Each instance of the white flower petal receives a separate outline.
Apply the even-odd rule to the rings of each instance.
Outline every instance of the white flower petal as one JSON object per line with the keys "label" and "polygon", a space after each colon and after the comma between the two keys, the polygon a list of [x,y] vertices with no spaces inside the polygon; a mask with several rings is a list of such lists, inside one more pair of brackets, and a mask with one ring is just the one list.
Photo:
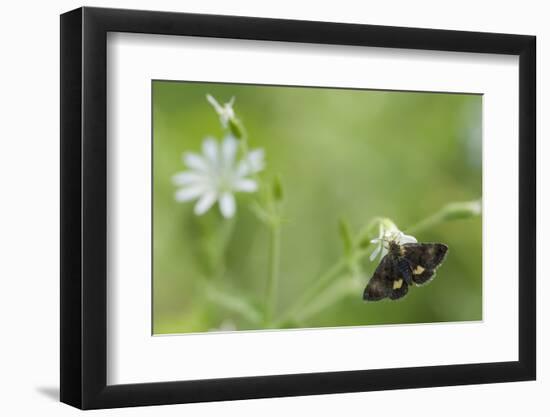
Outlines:
{"label": "white flower petal", "polygon": [[216,140],[208,136],[203,142],[202,147],[203,153],[207,160],[212,166],[216,166],[218,159],[218,144]]}
{"label": "white flower petal", "polygon": [[219,201],[220,210],[222,214],[225,218],[229,218],[233,217],[234,213],[235,213],[236,207],[235,199],[232,193],[226,192],[220,196]]}
{"label": "white flower petal", "polygon": [[[264,153],[261,148],[248,153],[243,160],[236,164],[236,156],[238,151],[239,143],[235,137],[229,134],[220,142],[213,138],[205,138],[202,144],[202,154],[194,153],[185,153],[183,159],[189,170],[177,173],[171,178],[175,185],[183,187],[177,191],[175,197],[177,201],[188,201],[198,199],[194,208],[196,215],[201,215],[207,211],[219,200],[220,211],[224,217],[233,217],[236,211],[236,204],[233,192],[256,192],[259,187],[257,181],[244,175],[260,171],[264,166]],[[223,110],[232,110],[229,103],[225,103]],[[218,103],[212,98],[211,102]]]}
{"label": "white flower petal", "polygon": [[250,174],[250,168],[248,163],[246,160],[242,160],[237,164],[236,175],[239,177],[244,177]]}
{"label": "white flower petal", "polygon": [[223,128],[226,129],[228,125],[228,118],[225,114],[221,114],[219,117],[220,122]]}
{"label": "white flower petal", "polygon": [[399,242],[400,244],[411,243],[417,243],[417,239],[415,237],[408,235],[404,234],[401,234],[400,238],[399,236]]}
{"label": "white flower petal", "polygon": [[220,113],[220,118],[222,122],[222,124],[224,123],[226,124],[229,120],[234,118],[235,114],[231,104],[229,103],[225,103],[221,115]]}
{"label": "white flower petal", "polygon": [[233,165],[238,144],[236,139],[231,135],[227,135],[224,139],[222,145],[222,155],[224,166],[227,169],[231,168]]}
{"label": "white flower petal", "polygon": [[184,163],[190,168],[202,172],[208,172],[209,168],[208,163],[205,158],[200,155],[193,153],[185,153],[184,156]]}
{"label": "white flower petal", "polygon": [[172,180],[175,185],[182,186],[189,185],[198,184],[204,181],[204,176],[199,173],[190,171],[181,172],[176,174],[172,177]]}
{"label": "white flower petal", "polygon": [[194,213],[197,215],[201,215],[203,214],[210,209],[215,202],[217,197],[216,193],[212,191],[211,191],[204,193],[197,203],[194,208]]}
{"label": "white flower petal", "polygon": [[200,186],[191,186],[193,187],[182,188],[176,191],[175,196],[176,201],[183,202],[189,201],[194,199],[198,197],[202,194],[204,193],[204,187]]}
{"label": "white flower petal", "polygon": [[375,248],[375,250],[371,253],[370,258],[369,256],[370,261],[374,261],[380,252],[381,250],[381,245],[377,245]]}
{"label": "white flower petal", "polygon": [[220,121],[223,127],[226,128],[229,120],[234,118],[235,116],[233,108],[234,100],[235,102],[235,97],[232,97],[229,102],[224,103],[223,106],[212,96],[209,94],[207,94],[206,97],[208,101],[213,107],[217,114],[219,115]]}
{"label": "white flower petal", "polygon": [[240,178],[242,179],[237,179],[233,184],[233,188],[235,191],[246,192],[255,192],[258,188],[256,181],[250,179],[246,179]]}
{"label": "white flower petal", "polygon": [[250,174],[260,172],[264,167],[264,149],[257,149],[248,153],[248,154],[244,159],[240,161],[237,170],[237,175],[242,176],[246,176]]}
{"label": "white flower petal", "polygon": [[217,101],[214,97],[209,94],[207,94],[206,97],[208,102],[214,107],[215,111],[219,114],[223,111],[222,107]]}
{"label": "white flower petal", "polygon": [[251,172],[254,173],[261,171],[264,167],[264,150],[262,149],[257,149],[252,151],[247,155],[247,159]]}
{"label": "white flower petal", "polygon": [[381,259],[389,253],[388,247],[389,243],[393,241],[401,245],[408,243],[415,243],[418,241],[412,236],[406,235],[398,229],[395,225],[391,225],[388,229],[381,223],[379,226],[379,237],[371,240],[371,243],[379,245],[375,249],[370,256],[370,260],[373,261],[379,254]]}
{"label": "white flower petal", "polygon": [[229,320],[224,320],[220,325],[219,329],[217,330],[224,331],[232,331],[237,330],[237,328],[233,321]]}

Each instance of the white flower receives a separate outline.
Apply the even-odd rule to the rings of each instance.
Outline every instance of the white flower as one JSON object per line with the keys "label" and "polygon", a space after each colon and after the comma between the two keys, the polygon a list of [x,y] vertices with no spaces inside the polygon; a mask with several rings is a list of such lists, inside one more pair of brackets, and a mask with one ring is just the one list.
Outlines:
{"label": "white flower", "polygon": [[376,244],[376,247],[370,256],[370,260],[374,261],[380,253],[380,258],[383,258],[388,252],[388,244],[391,240],[401,245],[407,243],[416,243],[417,241],[415,237],[405,234],[396,227],[393,223],[385,225],[382,223],[380,223],[379,230],[379,237],[372,240],[371,239],[371,243]]}
{"label": "white flower", "polygon": [[194,153],[185,153],[182,159],[190,170],[178,173],[172,177],[174,184],[181,187],[175,194],[175,199],[180,202],[185,202],[197,199],[194,211],[196,215],[202,215],[212,207],[217,201],[222,214],[226,219],[235,215],[236,207],[234,192],[255,192],[259,186],[256,181],[247,177],[262,170],[264,166],[264,153],[262,149],[257,149],[247,153],[243,159],[237,162],[236,157],[238,142],[233,136],[227,135],[221,143],[212,138],[206,138],[202,145],[202,155]]}
{"label": "white flower", "polygon": [[217,328],[212,328],[207,331],[211,332],[229,332],[237,330],[237,328],[235,324],[232,320],[226,320],[223,320]]}
{"label": "white flower", "polygon": [[213,107],[218,114],[221,123],[223,128],[227,128],[228,124],[230,120],[235,118],[235,114],[233,109],[233,105],[236,97],[232,97],[229,102],[224,103],[226,104],[221,105],[214,97],[207,93],[206,97],[208,101]]}

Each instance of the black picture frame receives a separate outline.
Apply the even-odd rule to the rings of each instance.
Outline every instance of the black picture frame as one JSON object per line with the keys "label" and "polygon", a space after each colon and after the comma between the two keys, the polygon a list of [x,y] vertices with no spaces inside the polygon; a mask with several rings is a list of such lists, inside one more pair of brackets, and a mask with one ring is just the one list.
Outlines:
{"label": "black picture frame", "polygon": [[[536,144],[535,136],[536,76],[536,38],[532,36],[272,19],[83,7],[61,15],[61,310],[61,401],[82,409],[89,409],[289,396],[533,380],[536,376]],[[118,385],[107,385],[107,179],[106,42],[108,32],[121,32],[329,44],[516,55],[519,59],[519,361],[505,362],[265,376]]]}

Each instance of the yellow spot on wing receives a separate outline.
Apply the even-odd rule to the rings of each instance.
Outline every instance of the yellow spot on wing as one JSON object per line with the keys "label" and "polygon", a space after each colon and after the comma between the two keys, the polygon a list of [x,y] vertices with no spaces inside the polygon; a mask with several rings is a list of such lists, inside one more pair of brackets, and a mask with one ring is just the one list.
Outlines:
{"label": "yellow spot on wing", "polygon": [[393,287],[394,291],[396,289],[400,289],[402,287],[403,279],[400,279],[393,281]]}
{"label": "yellow spot on wing", "polygon": [[425,270],[426,269],[419,265],[413,270],[413,274],[418,275],[422,274]]}

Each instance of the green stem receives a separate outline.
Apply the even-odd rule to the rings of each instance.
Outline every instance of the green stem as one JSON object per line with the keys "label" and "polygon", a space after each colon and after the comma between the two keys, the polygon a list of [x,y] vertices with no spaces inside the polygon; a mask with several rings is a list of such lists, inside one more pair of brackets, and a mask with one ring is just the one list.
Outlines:
{"label": "green stem", "polygon": [[353,296],[357,297],[361,290],[362,283],[359,284],[356,279],[353,279],[353,276],[348,274],[343,274],[342,279],[336,279],[329,285],[314,299],[296,314],[293,320],[299,323],[307,321],[310,318],[325,310],[348,296]]}
{"label": "green stem", "polygon": [[[264,325],[267,329],[271,326],[276,308],[279,282],[280,259],[281,247],[281,235],[280,216],[278,204],[270,198],[269,191],[266,187],[260,187],[260,193],[264,194],[263,198],[264,204],[256,200],[254,202],[263,212],[267,207],[270,219],[265,222],[269,225],[270,233],[269,271],[266,288],[266,294],[264,312]],[[236,120],[241,134],[239,140],[240,148],[243,158],[247,158],[249,154],[248,134],[246,129],[242,123]],[[257,172],[253,172],[252,177],[259,185],[263,184]]]}
{"label": "green stem", "polygon": [[224,289],[219,284],[213,285],[206,282],[204,287],[206,296],[211,302],[226,310],[239,315],[246,320],[255,325],[260,325],[262,317],[261,312],[256,309],[254,305],[242,297],[231,293]]}
{"label": "green stem", "polygon": [[437,212],[416,224],[406,230],[409,233],[417,233],[433,227],[445,222],[474,217],[481,215],[481,200],[473,200],[475,201],[455,202],[449,203],[443,207]]}
{"label": "green stem", "polygon": [[441,211],[440,211],[424,219],[410,227],[405,230],[409,234],[413,234],[418,233],[427,229],[429,229],[445,221],[445,219]]}
{"label": "green stem", "polygon": [[217,236],[221,236],[218,248],[217,259],[218,268],[215,272],[214,276],[218,281],[222,279],[226,272],[227,268],[227,261],[226,257],[227,251],[228,246],[234,231],[235,221],[235,216],[229,219],[223,219],[222,226],[220,227],[221,233]]}
{"label": "green stem", "polygon": [[265,308],[265,323],[268,328],[272,321],[273,315],[276,308],[278,291],[280,263],[281,241],[281,230],[279,222],[273,222],[270,229],[271,235],[268,279],[267,286]]}
{"label": "green stem", "polygon": [[277,323],[283,323],[300,315],[300,312],[308,307],[309,303],[329,285],[336,278],[343,274],[348,268],[350,263],[358,262],[361,259],[368,253],[366,250],[359,250],[350,259],[346,258],[342,258],[330,267],[325,273],[321,275],[302,297],[299,298],[287,312],[281,318]]}

